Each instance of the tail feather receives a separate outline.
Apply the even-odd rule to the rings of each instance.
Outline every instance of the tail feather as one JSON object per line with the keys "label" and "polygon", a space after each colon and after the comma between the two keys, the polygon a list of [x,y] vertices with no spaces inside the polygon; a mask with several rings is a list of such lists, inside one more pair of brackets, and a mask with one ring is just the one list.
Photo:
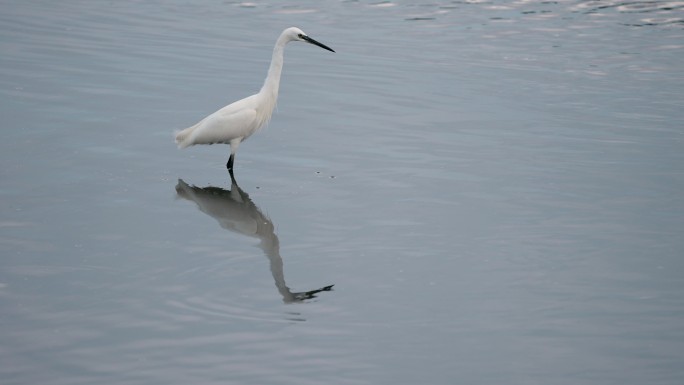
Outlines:
{"label": "tail feather", "polygon": [[174,133],[175,137],[175,141],[179,149],[182,149],[192,145],[192,134],[195,129],[199,124],[198,124],[176,132]]}

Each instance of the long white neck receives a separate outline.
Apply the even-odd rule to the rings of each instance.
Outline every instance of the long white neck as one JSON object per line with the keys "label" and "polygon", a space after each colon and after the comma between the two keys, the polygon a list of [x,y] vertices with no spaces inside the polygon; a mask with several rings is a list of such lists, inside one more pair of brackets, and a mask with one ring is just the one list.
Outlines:
{"label": "long white neck", "polygon": [[285,34],[282,34],[278,39],[273,50],[273,53],[271,62],[266,79],[259,93],[270,98],[272,98],[274,103],[277,99],[284,58],[284,48],[287,42]]}

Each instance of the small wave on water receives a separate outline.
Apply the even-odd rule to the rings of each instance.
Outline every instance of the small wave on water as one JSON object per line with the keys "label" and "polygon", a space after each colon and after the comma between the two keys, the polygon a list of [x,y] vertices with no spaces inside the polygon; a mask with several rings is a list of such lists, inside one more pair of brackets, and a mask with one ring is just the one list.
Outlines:
{"label": "small wave on water", "polygon": [[677,25],[684,26],[684,18],[681,11],[684,7],[684,2],[680,1],[588,1],[579,3],[570,7],[570,11],[607,17],[612,13],[616,14],[619,18],[618,23],[628,26],[668,26]]}
{"label": "small wave on water", "polygon": [[404,21],[433,21],[437,23],[473,12],[475,18],[488,14],[490,21],[514,20],[521,17],[533,19],[542,19],[560,17],[573,19],[572,14],[588,15],[599,17],[606,22],[614,21],[625,26],[679,26],[684,25],[684,18],[683,14],[684,2],[680,1],[566,1],[536,1],[506,2],[472,1],[468,0],[445,3],[435,3],[427,5],[419,4],[411,4],[381,3],[375,7],[382,6],[391,12],[404,14]]}

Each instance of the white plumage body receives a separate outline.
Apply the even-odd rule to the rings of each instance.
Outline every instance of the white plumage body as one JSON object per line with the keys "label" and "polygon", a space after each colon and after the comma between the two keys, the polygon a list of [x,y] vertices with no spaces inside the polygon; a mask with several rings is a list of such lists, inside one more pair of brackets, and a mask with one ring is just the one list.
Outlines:
{"label": "white plumage body", "polygon": [[180,149],[199,144],[232,144],[235,140],[243,141],[269,121],[275,104],[259,102],[261,94],[256,94],[226,106],[206,117],[196,124],[177,133],[176,142]]}

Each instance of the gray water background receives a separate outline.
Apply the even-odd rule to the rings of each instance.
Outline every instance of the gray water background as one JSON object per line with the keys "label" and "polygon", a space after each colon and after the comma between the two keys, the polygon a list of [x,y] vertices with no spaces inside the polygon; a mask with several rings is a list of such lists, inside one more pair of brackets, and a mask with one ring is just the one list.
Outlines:
{"label": "gray water background", "polygon": [[[383,1],[290,2],[90,1],[0,1],[0,314],[0,383],[8,384],[682,384],[684,373],[684,6],[680,1],[462,1],[445,2]],[[176,150],[171,135],[224,105],[258,91],[265,75],[274,41],[283,28],[295,25],[336,50],[336,54],[299,42],[287,46],[279,103],[271,124],[242,145],[236,161],[237,186],[232,185],[225,169],[227,145]],[[307,299],[300,293],[334,284],[334,288]]]}

